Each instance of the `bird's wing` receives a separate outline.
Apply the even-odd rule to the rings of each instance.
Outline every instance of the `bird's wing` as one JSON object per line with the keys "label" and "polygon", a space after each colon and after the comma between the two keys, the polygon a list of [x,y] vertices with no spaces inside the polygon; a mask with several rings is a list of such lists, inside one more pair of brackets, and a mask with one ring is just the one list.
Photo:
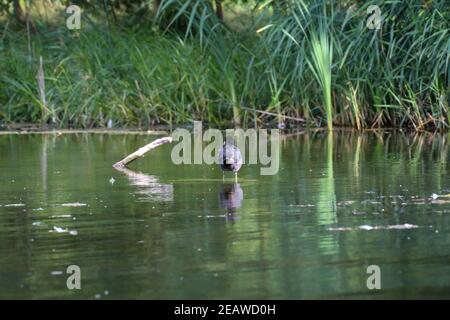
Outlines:
{"label": "bird's wing", "polygon": [[219,159],[219,164],[223,164],[224,162],[224,149],[223,147],[219,150],[218,161]]}

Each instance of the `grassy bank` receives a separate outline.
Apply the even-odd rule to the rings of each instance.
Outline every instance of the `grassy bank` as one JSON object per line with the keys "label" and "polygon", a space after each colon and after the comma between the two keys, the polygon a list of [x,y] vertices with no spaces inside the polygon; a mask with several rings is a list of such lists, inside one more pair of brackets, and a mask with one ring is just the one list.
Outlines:
{"label": "grassy bank", "polygon": [[[51,18],[33,17],[34,29],[18,25],[8,17],[2,17],[0,27],[0,123],[28,122],[37,123],[53,122],[56,126],[86,128],[112,126],[150,126],[156,124],[178,124],[201,119],[211,125],[224,126],[240,122],[243,126],[289,124],[293,126],[348,126],[361,129],[372,127],[405,127],[417,130],[447,130],[450,124],[449,103],[450,71],[450,9],[445,1],[390,2],[379,6],[384,19],[380,30],[368,28],[366,12],[370,2],[350,8],[342,1],[293,1],[282,9],[262,4],[241,15],[246,22],[234,27],[241,17],[226,17],[225,24],[219,21],[205,1],[192,1],[193,5],[182,6],[167,0],[167,12],[160,10],[158,24],[149,19],[132,20],[126,15],[113,23],[87,12],[82,14],[82,30],[70,31],[65,26],[65,14],[60,7],[48,8]],[[37,78],[41,55],[45,77],[45,103],[40,95]],[[182,21],[183,29],[169,27],[170,23]]]}

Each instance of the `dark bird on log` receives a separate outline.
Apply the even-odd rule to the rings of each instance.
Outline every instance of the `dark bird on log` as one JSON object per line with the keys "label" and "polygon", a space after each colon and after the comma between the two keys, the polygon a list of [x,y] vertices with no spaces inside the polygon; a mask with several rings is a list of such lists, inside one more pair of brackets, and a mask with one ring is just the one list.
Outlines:
{"label": "dark bird on log", "polygon": [[240,169],[243,163],[242,155],[239,149],[232,144],[225,142],[223,146],[219,152],[219,163],[223,171],[231,171],[235,173],[235,179],[237,183],[237,173]]}

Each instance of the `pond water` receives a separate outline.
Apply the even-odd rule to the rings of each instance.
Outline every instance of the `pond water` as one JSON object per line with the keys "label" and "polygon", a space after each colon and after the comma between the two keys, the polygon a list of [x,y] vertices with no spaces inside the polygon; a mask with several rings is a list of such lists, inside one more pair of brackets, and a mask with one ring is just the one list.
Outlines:
{"label": "pond water", "polygon": [[[56,134],[0,135],[0,298],[124,299],[129,298],[159,299],[300,298],[450,298],[450,178],[449,135],[412,135],[389,132],[359,134],[338,132],[332,136],[318,132],[283,137],[280,152],[280,168],[277,175],[261,177],[258,165],[243,165],[235,185],[233,175],[229,173],[223,183],[221,169],[215,165],[175,165],[169,159],[173,145],[163,145],[130,165],[130,170],[116,171],[111,164],[156,138],[152,136],[128,134]],[[81,290],[69,290],[66,285],[69,265],[78,265],[81,271]],[[373,264],[379,267],[381,289],[368,290],[367,280],[371,275],[366,269]]]}

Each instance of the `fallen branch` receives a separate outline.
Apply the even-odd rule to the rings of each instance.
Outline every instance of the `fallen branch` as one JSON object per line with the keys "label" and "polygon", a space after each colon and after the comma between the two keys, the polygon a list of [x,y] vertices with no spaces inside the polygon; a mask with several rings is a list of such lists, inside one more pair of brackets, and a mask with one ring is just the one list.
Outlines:
{"label": "fallen branch", "polygon": [[148,152],[153,149],[163,144],[170,143],[172,142],[172,137],[165,137],[163,138],[157,139],[134,152],[126,157],[120,161],[115,163],[113,166],[115,168],[123,168],[136,159],[143,156]]}
{"label": "fallen branch", "polygon": [[244,109],[255,112],[265,115],[280,117],[284,118],[285,119],[301,122],[306,122],[306,120],[305,119],[296,117],[288,116],[281,114],[271,112],[255,109],[244,107],[240,107],[243,109]]}

